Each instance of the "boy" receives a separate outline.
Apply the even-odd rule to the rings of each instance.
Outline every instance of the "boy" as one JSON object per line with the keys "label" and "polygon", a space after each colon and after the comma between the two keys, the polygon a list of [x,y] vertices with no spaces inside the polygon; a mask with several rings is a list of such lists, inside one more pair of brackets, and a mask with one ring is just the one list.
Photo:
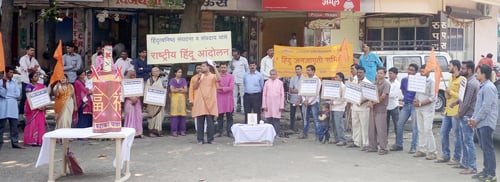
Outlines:
{"label": "boy", "polygon": [[329,141],[330,136],[329,131],[330,112],[330,107],[328,103],[323,103],[321,106],[321,111],[322,111],[318,118],[319,118],[319,122],[318,137],[319,141],[324,144]]}

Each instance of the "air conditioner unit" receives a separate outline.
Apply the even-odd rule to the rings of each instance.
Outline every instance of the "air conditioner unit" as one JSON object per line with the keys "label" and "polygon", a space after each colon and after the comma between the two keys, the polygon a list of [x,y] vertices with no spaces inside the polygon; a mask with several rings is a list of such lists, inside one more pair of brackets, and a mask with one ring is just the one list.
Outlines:
{"label": "air conditioner unit", "polygon": [[477,3],[477,10],[479,10],[482,14],[484,16],[490,16],[491,5],[481,3]]}

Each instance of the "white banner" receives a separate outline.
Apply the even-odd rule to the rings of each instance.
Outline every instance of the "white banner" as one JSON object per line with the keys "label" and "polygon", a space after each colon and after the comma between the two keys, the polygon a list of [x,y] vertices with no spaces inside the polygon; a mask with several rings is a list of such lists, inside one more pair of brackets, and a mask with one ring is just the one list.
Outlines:
{"label": "white banner", "polygon": [[231,42],[231,31],[226,31],[224,32],[189,33],[181,34],[147,34],[147,44],[148,56],[147,54],[148,64],[169,64],[182,63],[203,62],[208,59],[216,61],[229,61],[232,59]]}

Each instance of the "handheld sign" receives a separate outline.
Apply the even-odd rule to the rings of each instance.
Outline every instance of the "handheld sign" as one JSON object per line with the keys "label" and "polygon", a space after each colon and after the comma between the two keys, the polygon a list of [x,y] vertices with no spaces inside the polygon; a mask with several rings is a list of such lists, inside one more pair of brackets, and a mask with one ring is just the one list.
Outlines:
{"label": "handheld sign", "polygon": [[341,97],[340,90],[341,92],[341,83],[342,82],[338,81],[325,80],[322,82],[323,84],[322,94],[321,97],[327,99],[336,99]]}
{"label": "handheld sign", "polygon": [[299,91],[298,95],[305,96],[317,96],[317,85],[319,81],[319,79],[313,78],[306,78],[301,80]]}
{"label": "handheld sign", "polygon": [[124,97],[141,96],[143,96],[144,92],[144,80],[140,78],[136,78],[138,79],[123,79],[122,82],[122,92]]}
{"label": "handheld sign", "polygon": [[426,87],[426,80],[427,78],[423,76],[411,75],[409,75],[408,78],[408,91],[412,91],[416,92],[425,93]]}
{"label": "handheld sign", "polygon": [[247,114],[248,124],[252,125],[256,125],[258,124],[257,117],[257,113],[249,113]]}
{"label": "handheld sign", "polygon": [[378,103],[379,102],[378,93],[377,87],[373,84],[368,83],[364,82],[361,83],[362,96],[367,99]]}
{"label": "handheld sign", "polygon": [[361,86],[351,82],[346,82],[345,87],[346,88],[345,92],[344,97],[347,101],[352,103],[359,104],[361,103],[362,95],[362,90]]}
{"label": "handheld sign", "polygon": [[463,101],[464,99],[466,87],[467,79],[462,79],[461,83],[460,84],[459,93],[459,97],[460,101]]}
{"label": "handheld sign", "polygon": [[45,87],[44,89],[37,90],[26,94],[27,95],[27,99],[29,103],[30,108],[35,109],[36,109],[49,105],[51,102],[50,95],[49,97],[48,91]]}
{"label": "handheld sign", "polygon": [[160,88],[147,86],[145,89],[144,96],[144,103],[159,106],[165,106],[167,90],[163,88]]}

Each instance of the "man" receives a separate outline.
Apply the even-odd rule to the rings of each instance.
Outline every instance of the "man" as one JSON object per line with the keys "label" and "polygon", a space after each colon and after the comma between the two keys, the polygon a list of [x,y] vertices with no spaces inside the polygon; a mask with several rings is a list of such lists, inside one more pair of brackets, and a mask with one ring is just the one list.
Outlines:
{"label": "man", "polygon": [[374,101],[369,101],[369,106],[372,112],[372,117],[370,117],[368,134],[369,138],[368,146],[367,152],[377,152],[377,143],[380,148],[378,151],[380,155],[385,155],[389,152],[387,146],[388,142],[387,123],[386,124],[387,114],[388,96],[389,96],[391,84],[385,79],[386,72],[386,68],[380,66],[377,70],[377,79],[375,83],[377,88],[378,98],[378,103],[372,102]]}
{"label": "man", "polygon": [[[363,99],[360,104],[352,103],[351,113],[352,117],[352,134],[353,142],[346,147],[351,148],[357,148],[362,147],[362,151],[366,151],[368,149],[369,139],[368,135],[369,127],[369,117],[370,113],[369,100]],[[357,82],[352,82],[359,85],[363,82],[370,84],[372,84],[365,76],[365,68],[359,65],[356,67],[357,71]]]}
{"label": "man", "polygon": [[320,102],[320,98],[321,80],[315,74],[315,70],[316,70],[314,65],[307,65],[306,68],[307,77],[303,79],[314,79],[316,82],[316,96],[302,96],[302,114],[304,123],[303,128],[303,135],[298,139],[306,139],[308,136],[309,127],[310,123],[309,117],[312,115],[314,123],[315,129],[315,136],[318,137],[319,118],[320,111],[319,106]]}
{"label": "man", "polygon": [[475,106],[474,112],[471,119],[469,121],[469,125],[473,128],[477,128],[477,133],[480,147],[483,152],[483,160],[484,168],[482,172],[472,176],[473,179],[478,179],[485,182],[491,182],[496,181],[496,163],[495,148],[493,142],[493,133],[496,127],[498,114],[497,89],[494,84],[490,80],[491,78],[492,68],[487,65],[480,65],[476,77],[479,81],[481,83]]}
{"label": "man", "polygon": [[395,136],[397,136],[397,123],[399,119],[399,98],[401,94],[400,86],[400,82],[397,79],[398,69],[394,67],[393,67],[389,69],[389,81],[391,85],[390,90],[387,108],[387,119],[386,117],[387,123],[387,133],[389,133],[389,129],[391,118],[393,123],[394,127]]}
{"label": "man", "polygon": [[289,41],[289,46],[293,47],[297,47],[297,43],[296,34],[295,32],[291,34],[291,39]]}
{"label": "man", "polygon": [[359,65],[365,68],[366,70],[366,77],[370,82],[374,82],[376,77],[376,71],[377,67],[383,67],[382,62],[381,62],[379,57],[374,53],[370,51],[370,47],[366,44],[363,44],[362,49],[362,51],[365,53],[361,55],[359,61]]}
{"label": "man", "polygon": [[91,65],[92,65],[97,68],[98,67],[97,64],[97,56],[100,54],[102,54],[102,48],[101,46],[97,46],[95,52],[91,57]]}
{"label": "man", "polygon": [[[197,64],[195,68],[196,72],[196,74],[192,77],[190,81],[190,85],[188,90],[189,98],[189,102],[191,106],[194,106],[195,90],[194,86],[197,80],[201,77],[202,73],[201,66],[201,64]],[[193,116],[195,125],[195,130],[197,130],[197,118]],[[206,125],[207,127],[206,121],[204,121],[204,132],[206,132]]]}
{"label": "man", "polygon": [[[464,77],[460,75],[461,63],[457,60],[452,60],[448,66],[448,70],[452,75],[449,82],[448,87],[445,91],[445,94],[447,106],[445,107],[445,111],[442,122],[441,129],[442,158],[436,161],[438,163],[444,163],[448,162],[449,165],[457,165],[460,163],[461,157],[462,148],[461,143],[461,132],[458,125],[460,123],[456,121],[455,116],[457,116],[459,107],[451,107],[450,104],[458,99],[458,93],[460,88],[460,84]],[[453,127],[454,134],[454,154],[452,160],[450,161],[451,154],[450,151],[449,140],[450,132]]]}
{"label": "man", "polygon": [[[5,125],[8,120],[10,128],[10,132],[11,146],[14,148],[19,149],[23,149],[25,148],[19,145],[18,123],[19,125],[18,117],[19,113],[18,111],[18,107],[11,107],[18,104],[17,100],[20,96],[20,90],[16,81],[12,80],[13,75],[16,71],[15,67],[11,66],[6,66],[4,76],[1,81],[0,90],[0,137],[4,138],[3,137],[3,132]],[[0,149],[2,148],[3,142],[3,138],[0,142]]]}
{"label": "man", "polygon": [[481,58],[476,67],[476,71],[479,67],[479,66],[485,64],[491,66],[489,67],[493,67],[494,65],[492,58],[494,56],[490,53],[488,53],[486,57]]}
{"label": "man", "polygon": [[244,57],[240,56],[240,54],[238,50],[233,50],[232,54],[233,58],[231,65],[232,74],[234,77],[235,85],[234,83],[235,89],[233,89],[234,107],[234,111],[238,111],[237,105],[238,97],[238,93],[239,95],[241,109],[241,112],[244,113],[244,100],[243,96],[244,92],[243,78],[246,73],[249,72],[249,67],[248,60]]}
{"label": "man", "polygon": [[75,52],[76,46],[72,43],[68,43],[66,46],[67,53],[63,55],[64,71],[64,72],[68,77],[68,81],[69,83],[73,83],[77,80],[77,76],[76,72],[82,68],[82,59],[80,55]]}
{"label": "man", "polygon": [[[416,93],[412,91],[408,91],[408,77],[406,77],[401,80],[401,84],[400,88],[403,94],[403,100],[404,104],[402,109],[400,111],[399,119],[397,124],[396,137],[396,142],[390,149],[390,151],[403,151],[403,143],[404,127],[411,116],[412,120],[412,140],[409,152],[410,154],[414,154],[416,152],[416,148],[418,141],[418,132],[415,112],[415,108],[413,103]],[[416,75],[418,69],[418,65],[411,63],[408,68],[408,75]]]}
{"label": "man", "polygon": [[[345,112],[345,131],[352,131],[352,112],[351,107],[352,109],[352,104],[349,102],[347,102]],[[351,77],[350,75],[348,79],[348,80],[353,83],[357,83],[357,71],[356,66],[357,68],[358,64],[352,64],[350,68]]]}
{"label": "man", "polygon": [[415,109],[416,120],[419,134],[418,150],[413,157],[426,157],[427,160],[435,160],[437,157],[437,153],[436,144],[432,129],[434,117],[436,96],[435,91],[435,83],[433,79],[429,77],[430,73],[425,73],[425,65],[422,65],[421,70],[421,75],[426,77],[425,93],[416,93],[415,99],[413,102]]}
{"label": "man", "polygon": [[226,134],[228,137],[232,137],[231,128],[233,121],[233,117],[232,115],[234,107],[233,97],[232,92],[234,88],[234,79],[232,75],[227,72],[227,63],[223,62],[219,64],[220,74],[220,80],[217,86],[217,92],[218,118],[217,120],[218,124],[217,129],[218,137],[222,136],[223,131],[224,119],[224,115],[226,115],[227,122],[226,129]]}
{"label": "man", "polygon": [[132,59],[128,57],[128,53],[126,51],[122,51],[120,55],[120,58],[117,59],[114,65],[114,69],[117,70],[119,69],[117,68],[121,68],[121,73],[124,78],[124,76],[125,72],[129,70],[133,70],[134,68],[134,66],[132,64]]}
{"label": "man", "polygon": [[265,84],[263,90],[262,107],[267,123],[271,124],[274,128],[277,135],[281,137],[283,136],[280,132],[280,122],[281,114],[284,110],[284,101],[285,95],[284,91],[283,82],[277,78],[277,71],[273,68],[270,72],[270,78]]}
{"label": "man", "polygon": [[476,97],[479,91],[479,81],[475,78],[474,74],[475,66],[472,61],[463,62],[461,69],[461,75],[467,78],[467,82],[463,100],[458,99],[454,102],[450,104],[452,108],[460,104],[458,115],[458,119],[460,128],[462,133],[462,160],[460,166],[466,168],[459,174],[473,174],[477,172],[476,161],[476,152],[474,140],[474,130],[468,124],[468,119],[466,118],[471,118],[474,111],[474,107],[476,103]]}
{"label": "man", "polygon": [[135,70],[137,75],[136,77],[139,78],[143,78],[146,82],[149,77],[150,71],[151,73],[152,66],[147,64],[147,51],[146,49],[142,49],[139,53],[139,57],[137,58],[133,61],[133,66]]}
{"label": "man", "polygon": [[260,68],[261,73],[266,81],[269,79],[270,75],[270,70],[274,69],[273,64],[274,49],[272,48],[271,48],[267,50],[267,55],[263,58],[262,59],[260,65],[261,63],[261,70]]}
{"label": "man", "polygon": [[26,55],[22,56],[19,61],[20,66],[20,70],[22,85],[21,94],[21,98],[19,106],[19,112],[20,114],[24,114],[24,104],[26,100],[26,92],[24,88],[25,88],[27,84],[30,84],[30,81],[28,75],[33,72],[38,72],[41,70],[40,66],[38,62],[34,57],[35,51],[34,47],[30,46],[26,46]]}
{"label": "man", "polygon": [[290,83],[289,90],[290,96],[289,100],[290,106],[290,129],[294,131],[295,133],[297,130],[295,125],[296,119],[296,113],[298,107],[300,109],[300,113],[303,119],[302,107],[301,100],[303,99],[299,98],[298,92],[299,94],[299,85],[302,78],[303,78],[302,73],[302,66],[300,65],[296,65],[295,67],[295,71],[296,75],[290,79]]}
{"label": "man", "polygon": [[257,121],[261,121],[262,96],[262,92],[264,84],[264,80],[262,74],[257,71],[255,62],[249,62],[250,71],[244,75],[243,81],[244,91],[244,97],[243,99],[245,115],[245,123],[248,123],[248,113],[257,113]]}
{"label": "man", "polygon": [[206,62],[201,64],[201,76],[197,78],[193,86],[195,90],[194,106],[192,110],[192,116],[197,118],[197,136],[198,144],[205,144],[204,135],[204,122],[206,119],[207,125],[207,143],[212,145],[214,138],[214,117],[218,115],[217,99],[217,84],[220,80],[220,75],[217,69],[214,68],[215,74],[210,72],[210,68],[208,62]]}

